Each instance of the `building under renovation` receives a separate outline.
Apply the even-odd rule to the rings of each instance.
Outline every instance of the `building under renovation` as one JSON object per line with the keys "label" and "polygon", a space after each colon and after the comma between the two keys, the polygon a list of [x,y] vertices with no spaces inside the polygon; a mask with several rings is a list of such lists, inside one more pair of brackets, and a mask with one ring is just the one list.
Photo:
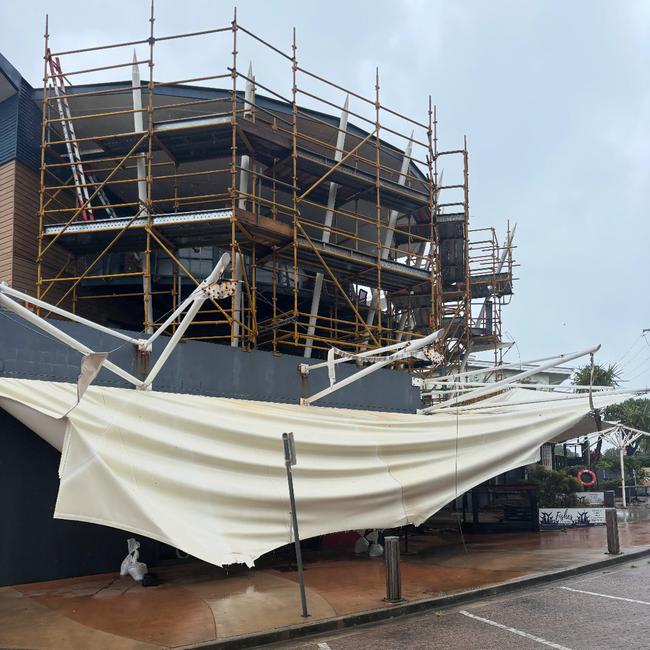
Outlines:
{"label": "building under renovation", "polygon": [[[39,299],[135,337],[153,334],[211,271],[224,252],[230,255],[228,295],[207,299],[185,334],[186,342],[156,379],[156,390],[295,404],[306,393],[327,387],[327,376],[300,376],[295,367],[307,358],[322,359],[333,346],[341,355],[361,353],[443,332],[435,343],[435,356],[412,356],[393,365],[418,371],[425,379],[446,367],[464,367],[471,352],[492,351],[497,362],[501,354],[501,311],[513,292],[512,231],[497,235],[492,227],[470,228],[468,153],[466,141],[451,150],[440,149],[435,105],[423,94],[421,115],[408,117],[383,104],[380,74],[369,80],[370,96],[340,85],[302,66],[295,36],[284,47],[269,43],[245,28],[236,18],[221,28],[171,35],[156,34],[154,14],[142,39],[69,51],[45,33],[43,87],[35,88],[0,54],[0,281]],[[3,444],[0,510],[12,526],[2,542],[6,562],[0,580],[4,584],[110,570],[123,555],[125,532],[91,524],[51,519],[58,488],[59,453],[31,432],[9,402],[0,400]],[[0,377],[75,383],[79,374],[79,355],[1,311]],[[413,414],[421,404],[420,390],[409,373],[385,369],[322,401],[322,405]],[[87,335],[78,324],[59,321],[57,326],[141,376],[148,364],[137,349],[96,333]],[[210,69],[188,69],[175,81],[167,71],[170,61],[182,61],[184,49],[197,44],[222,56],[209,58]],[[94,384],[124,388],[125,384],[103,368]],[[150,539],[144,543],[150,558],[163,557],[171,550]],[[26,304],[44,318],[58,318],[50,310]],[[163,341],[159,339],[150,357],[156,359]]]}
{"label": "building under renovation", "polygon": [[[1,278],[52,303],[122,329],[153,331],[210,270],[224,250],[232,256],[233,295],[228,302],[209,302],[187,334],[189,338],[306,357],[320,357],[331,346],[354,353],[445,329],[438,350],[449,364],[463,359],[469,352],[501,348],[501,309],[512,293],[512,238],[504,232],[501,242],[491,227],[470,228],[467,143],[452,150],[439,150],[436,109],[424,94],[422,115],[409,118],[383,104],[380,76],[372,80],[376,92],[367,98],[302,67],[295,38],[284,48],[269,44],[234,20],[229,26],[187,34],[158,36],[152,15],[150,34],[141,40],[58,52],[53,38],[45,34],[44,87],[33,90],[4,59],[0,113],[3,123],[0,174],[4,182]],[[224,59],[210,62],[214,73],[168,80],[158,54],[179,56],[189,39],[222,48]]]}

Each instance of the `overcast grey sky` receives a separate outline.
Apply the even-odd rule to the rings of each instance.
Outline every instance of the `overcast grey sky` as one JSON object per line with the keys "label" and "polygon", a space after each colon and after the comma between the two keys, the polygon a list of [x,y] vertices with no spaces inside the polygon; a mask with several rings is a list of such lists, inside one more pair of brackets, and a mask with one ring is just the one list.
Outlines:
{"label": "overcast grey sky", "polygon": [[[512,303],[504,312],[505,330],[516,340],[523,359],[602,343],[601,362],[622,360],[624,376],[633,386],[650,385],[650,344],[640,338],[641,328],[650,328],[650,304],[648,295],[650,224],[648,191],[650,187],[650,2],[478,0],[432,1],[419,0],[298,2],[242,0],[238,3],[239,21],[288,51],[293,25],[297,30],[300,62],[305,66],[364,94],[373,93],[375,65],[380,68],[383,100],[395,109],[423,121],[429,93],[438,107],[441,147],[457,148],[467,134],[470,150],[470,198],[473,228],[494,225],[503,233],[508,219],[517,223],[517,258],[521,265]],[[0,4],[0,50],[33,85],[41,85],[44,14],[49,11],[53,50],[147,37],[148,1],[71,0],[56,3],[43,0],[6,0]],[[156,31],[159,35],[229,24],[234,3],[202,0],[156,0]],[[157,72],[168,80],[199,71],[223,69],[230,48],[197,44],[158,59]],[[288,70],[271,59],[257,60],[252,52],[256,75],[283,85],[283,92],[290,93]]]}

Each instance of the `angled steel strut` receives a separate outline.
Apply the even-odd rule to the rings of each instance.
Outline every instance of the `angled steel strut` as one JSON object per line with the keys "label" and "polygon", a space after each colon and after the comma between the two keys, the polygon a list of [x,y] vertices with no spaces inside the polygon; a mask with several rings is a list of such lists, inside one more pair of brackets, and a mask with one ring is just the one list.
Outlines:
{"label": "angled steel strut", "polygon": [[0,305],[85,356],[97,353],[90,348],[18,302],[23,301],[74,321],[134,345],[141,351],[151,352],[153,342],[186,310],[187,311],[145,380],[140,380],[107,359],[101,364],[108,370],[141,390],[148,390],[187,329],[191,324],[206,299],[218,300],[232,296],[235,291],[235,282],[231,280],[218,282],[230,262],[230,254],[224,253],[210,274],[170,315],[152,335],[145,339],[137,339],[99,324],[10,287],[5,283],[0,283]]}
{"label": "angled steel strut", "polygon": [[[312,396],[300,399],[301,405],[309,405],[322,398],[394,362],[411,357],[419,351],[429,346],[443,335],[444,330],[440,329],[425,337],[411,341],[402,342],[356,354],[346,354],[338,359],[334,358],[336,351],[333,347],[328,354],[328,361],[311,365],[303,363],[298,366],[299,372],[306,377],[312,371],[320,368],[327,367],[329,372],[330,386]],[[365,360],[373,363],[337,383],[335,375],[335,364],[353,361]],[[385,356],[379,356],[388,352],[392,353]]]}

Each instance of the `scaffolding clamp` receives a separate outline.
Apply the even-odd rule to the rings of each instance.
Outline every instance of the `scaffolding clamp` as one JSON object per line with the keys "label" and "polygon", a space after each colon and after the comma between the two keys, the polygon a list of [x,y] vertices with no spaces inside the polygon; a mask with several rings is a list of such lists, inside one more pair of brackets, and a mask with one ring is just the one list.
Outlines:
{"label": "scaffolding clamp", "polygon": [[150,353],[152,350],[152,344],[149,340],[145,339],[137,339],[135,342],[138,352],[143,353]]}
{"label": "scaffolding clamp", "polygon": [[219,282],[215,282],[208,284],[204,281],[199,287],[206,299],[218,300],[227,298],[233,296],[239,283],[238,279],[227,279]]}

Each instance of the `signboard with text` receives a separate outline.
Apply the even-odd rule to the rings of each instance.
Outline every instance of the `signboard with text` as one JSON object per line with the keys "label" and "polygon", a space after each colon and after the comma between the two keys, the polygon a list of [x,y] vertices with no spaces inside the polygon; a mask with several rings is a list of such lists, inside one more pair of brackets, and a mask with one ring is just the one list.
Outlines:
{"label": "signboard with text", "polygon": [[577,492],[576,495],[581,505],[588,506],[604,506],[604,492],[600,491],[601,492]]}
{"label": "signboard with text", "polygon": [[604,508],[539,508],[539,521],[540,529],[558,529],[602,525],[606,524]]}

